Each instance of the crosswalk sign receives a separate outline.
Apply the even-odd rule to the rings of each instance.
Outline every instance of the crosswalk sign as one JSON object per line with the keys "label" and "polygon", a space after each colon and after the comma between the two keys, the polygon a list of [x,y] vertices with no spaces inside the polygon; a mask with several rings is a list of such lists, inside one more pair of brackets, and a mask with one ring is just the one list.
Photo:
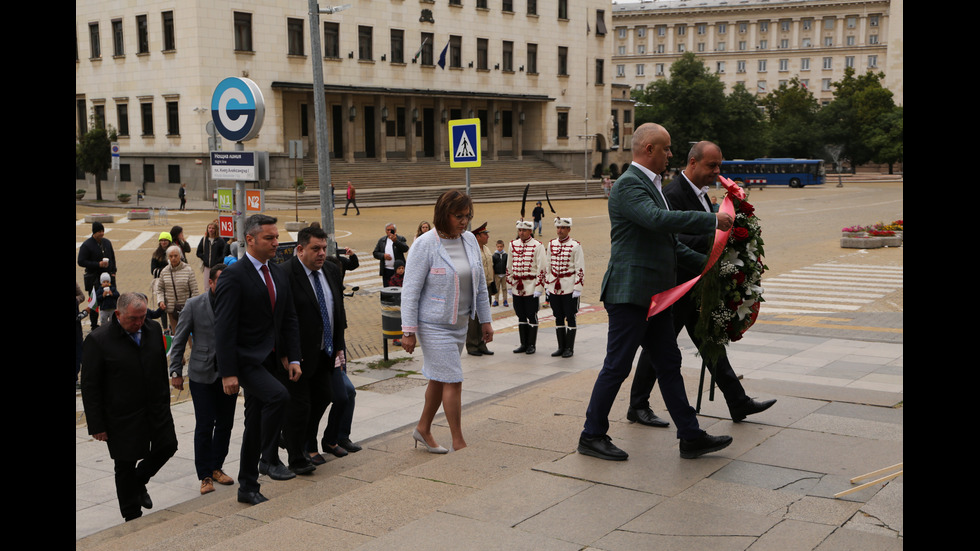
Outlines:
{"label": "crosswalk sign", "polygon": [[456,168],[481,167],[480,128],[480,119],[474,119],[449,120],[450,156],[450,166]]}

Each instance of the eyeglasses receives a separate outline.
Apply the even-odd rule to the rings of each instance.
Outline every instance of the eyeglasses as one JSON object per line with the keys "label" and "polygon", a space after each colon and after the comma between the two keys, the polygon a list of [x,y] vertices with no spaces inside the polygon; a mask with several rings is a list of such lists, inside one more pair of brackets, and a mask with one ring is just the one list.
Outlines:
{"label": "eyeglasses", "polygon": [[462,221],[469,221],[473,219],[473,218],[472,214],[462,214],[464,215],[456,214],[451,215],[457,219],[457,220]]}

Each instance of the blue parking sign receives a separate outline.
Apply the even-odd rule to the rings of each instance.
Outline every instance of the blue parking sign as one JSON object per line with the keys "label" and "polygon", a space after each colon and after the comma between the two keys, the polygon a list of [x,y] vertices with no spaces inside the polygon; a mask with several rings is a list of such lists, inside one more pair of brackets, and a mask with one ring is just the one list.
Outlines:
{"label": "blue parking sign", "polygon": [[450,167],[481,167],[480,126],[480,119],[449,120],[450,156]]}

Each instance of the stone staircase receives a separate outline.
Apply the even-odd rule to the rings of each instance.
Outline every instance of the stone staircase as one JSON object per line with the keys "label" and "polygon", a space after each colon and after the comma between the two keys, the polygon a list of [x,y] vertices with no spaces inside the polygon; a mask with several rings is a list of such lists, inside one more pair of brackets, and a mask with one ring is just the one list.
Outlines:
{"label": "stone staircase", "polygon": [[[448,162],[424,158],[415,163],[397,159],[383,163],[369,159],[360,159],[353,164],[335,160],[330,163],[331,179],[335,189],[335,204],[342,206],[345,202],[346,181],[352,181],[357,191],[358,206],[425,204],[433,204],[441,193],[451,188],[466,189],[465,169],[450,167]],[[600,197],[603,193],[600,180],[592,179],[585,181],[541,159],[527,158],[522,160],[512,159],[484,160],[481,167],[470,169],[471,194],[475,202],[515,201],[520,199],[526,185],[531,184],[529,200],[543,199],[546,191],[552,198],[567,198]],[[314,160],[304,162],[303,175],[308,190],[299,197],[299,206],[319,206],[317,166]],[[270,202],[295,203],[295,194],[289,190],[265,190],[266,200]]]}

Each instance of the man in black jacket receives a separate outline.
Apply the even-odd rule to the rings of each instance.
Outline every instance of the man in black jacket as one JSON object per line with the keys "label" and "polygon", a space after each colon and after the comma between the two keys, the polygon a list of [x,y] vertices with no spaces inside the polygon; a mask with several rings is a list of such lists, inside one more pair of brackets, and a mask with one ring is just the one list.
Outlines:
{"label": "man in black jacket", "polygon": [[145,485],[176,452],[178,444],[170,408],[170,396],[165,347],[161,328],[156,322],[144,323],[147,310],[146,297],[136,293],[127,293],[120,296],[114,318],[88,336],[84,343],[81,382],[83,404],[89,432],[96,440],[106,442],[111,456],[115,463],[115,483],[120,510],[126,521],[141,517],[143,508],[153,508]]}
{"label": "man in black jacket", "polygon": [[409,246],[405,237],[397,235],[395,224],[391,223],[386,225],[386,235],[379,240],[373,252],[373,256],[380,261],[380,269],[379,273],[383,279],[383,286],[388,288],[390,278],[395,272],[394,262],[397,260],[405,261],[405,253],[409,251]]}
{"label": "man in black jacket", "polygon": [[[97,221],[92,223],[92,236],[83,243],[79,250],[77,264],[85,269],[83,277],[84,290],[89,293],[91,298],[93,288],[97,287],[102,273],[110,273],[112,286],[116,286],[115,276],[116,272],[116,262],[112,245],[110,241],[104,237],[105,231],[103,224]],[[90,313],[90,323],[93,330],[98,327],[98,313],[93,309]]]}

